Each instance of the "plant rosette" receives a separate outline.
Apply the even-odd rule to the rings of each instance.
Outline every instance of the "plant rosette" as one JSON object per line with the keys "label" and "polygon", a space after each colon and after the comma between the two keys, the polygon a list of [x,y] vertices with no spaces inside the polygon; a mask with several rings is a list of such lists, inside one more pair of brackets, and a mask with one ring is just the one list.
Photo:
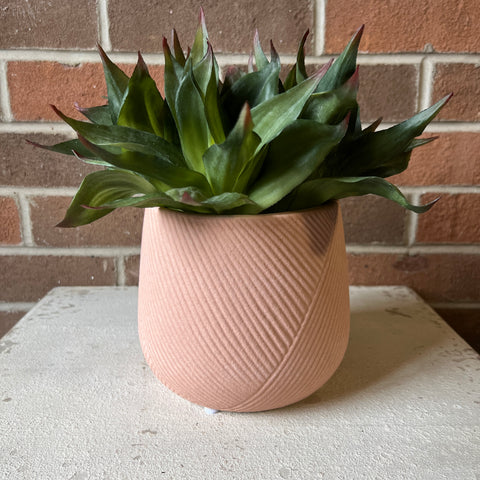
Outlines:
{"label": "plant rosette", "polygon": [[77,157],[83,161],[103,168],[86,175],[59,226],[72,227],[88,224],[123,206],[145,208],[139,286],[139,330],[142,349],[152,370],[163,383],[188,400],[216,410],[255,411],[282,407],[307,397],[323,385],[339,365],[348,343],[349,317],[348,276],[341,214],[337,199],[375,193],[419,214],[425,212],[434,204],[412,205],[398,188],[385,179],[406,169],[413,149],[434,140],[417,138],[449,99],[450,95],[399,124],[377,132],[381,119],[363,129],[357,99],[359,76],[356,59],[363,28],[358,30],[339,57],[310,76],[306,72],[304,47],[308,33],[301,39],[296,60],[284,80],[280,80],[281,61],[272,43],[270,58],[263,52],[257,32],[246,71],[232,65],[222,74],[209,41],[203,11],[192,47],[185,54],[174,30],[172,50],[164,38],[164,99],[160,93],[141,55],[130,78],[99,47],[107,86],[107,104],[78,109],[88,121],[72,119],[53,107],[56,113],[77,132],[79,138],[43,148]]}

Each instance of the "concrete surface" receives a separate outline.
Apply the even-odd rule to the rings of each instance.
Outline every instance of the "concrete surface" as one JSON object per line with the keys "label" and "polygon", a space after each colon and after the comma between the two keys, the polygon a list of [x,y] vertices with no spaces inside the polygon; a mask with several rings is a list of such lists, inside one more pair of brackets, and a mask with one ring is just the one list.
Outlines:
{"label": "concrete surface", "polygon": [[327,384],[309,399],[280,410],[252,414],[222,413],[211,415],[167,390],[154,377],[144,361],[137,339],[135,287],[64,288],[54,289],[0,341],[0,479],[297,479],[301,480],[360,479],[451,479],[472,480],[480,478],[480,363],[477,354],[411,290],[403,287],[351,287],[352,325],[350,345],[342,365]]}

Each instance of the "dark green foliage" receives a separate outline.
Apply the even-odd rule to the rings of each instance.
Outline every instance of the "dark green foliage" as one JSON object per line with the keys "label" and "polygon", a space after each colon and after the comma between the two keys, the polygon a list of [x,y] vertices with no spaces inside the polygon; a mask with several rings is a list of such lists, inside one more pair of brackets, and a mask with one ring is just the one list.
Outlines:
{"label": "dark green foliage", "polygon": [[232,66],[221,83],[218,65],[209,42],[203,14],[190,52],[186,56],[174,31],[173,52],[164,38],[163,46],[165,61],[165,99],[161,96],[140,54],[135,70],[130,78],[100,50],[107,85],[108,103],[97,107],[77,109],[89,120],[84,122],[69,118],[53,107],[58,115],[77,132],[80,138],[44,148],[64,154],[74,154],[81,159],[107,168],[86,176],[60,225],[69,228],[89,223],[120,207],[162,207],[199,213],[222,214],[252,214],[315,207],[333,199],[372,193],[388,198],[419,214],[432,206],[412,206],[397,188],[384,179],[407,168],[412,149],[431,140],[417,138],[446,102],[449,96],[408,120],[386,130],[376,132],[379,121],[362,130],[357,99],[359,76],[356,58],[363,27],[356,33],[340,56],[310,77],[306,73],[304,48],[308,31],[300,42],[296,62],[283,82],[279,79],[281,64],[277,53],[271,44],[270,61],[263,51],[256,32],[253,53],[247,74]]}

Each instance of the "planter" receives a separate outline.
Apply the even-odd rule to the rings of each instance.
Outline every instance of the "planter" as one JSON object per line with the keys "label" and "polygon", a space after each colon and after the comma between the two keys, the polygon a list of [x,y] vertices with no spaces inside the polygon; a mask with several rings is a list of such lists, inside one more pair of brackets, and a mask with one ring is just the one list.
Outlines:
{"label": "planter", "polygon": [[283,407],[307,397],[323,385],[339,366],[347,347],[349,331],[349,302],[347,264],[340,208],[336,201],[319,208],[297,212],[263,215],[225,216],[188,214],[155,208],[145,210],[141,254],[139,293],[139,335],[145,358],[155,374],[164,385],[191,402],[214,409],[230,411],[259,411]]}

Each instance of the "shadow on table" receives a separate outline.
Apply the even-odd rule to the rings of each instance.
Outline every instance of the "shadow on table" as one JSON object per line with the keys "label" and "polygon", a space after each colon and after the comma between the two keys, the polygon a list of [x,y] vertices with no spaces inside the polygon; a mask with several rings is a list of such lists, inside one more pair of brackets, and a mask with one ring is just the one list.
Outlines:
{"label": "shadow on table", "polygon": [[418,369],[422,368],[420,358],[426,354],[428,350],[452,339],[452,332],[442,324],[434,312],[425,307],[419,314],[418,304],[412,308],[390,309],[383,311],[367,310],[360,312],[352,312],[350,339],[346,354],[339,368],[328,382],[316,392],[306,399],[286,408],[297,409],[312,405],[338,401],[369,387],[386,378],[401,367],[409,366],[411,371],[415,372],[414,362],[419,363]]}

